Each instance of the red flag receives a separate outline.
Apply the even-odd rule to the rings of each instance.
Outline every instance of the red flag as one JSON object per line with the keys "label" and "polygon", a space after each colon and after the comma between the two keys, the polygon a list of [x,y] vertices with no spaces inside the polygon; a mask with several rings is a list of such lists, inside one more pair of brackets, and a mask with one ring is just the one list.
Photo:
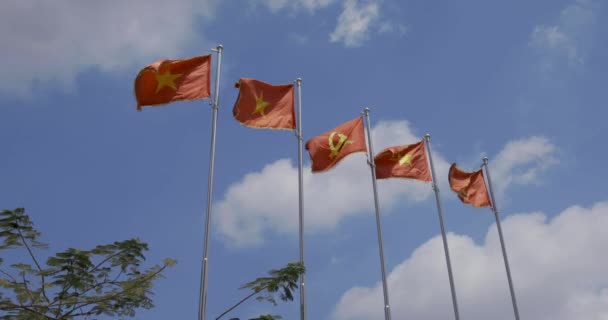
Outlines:
{"label": "red flag", "polygon": [[175,60],[160,60],[143,68],[139,73],[134,82],[134,88],[137,101],[137,110],[140,111],[142,106],[159,105],[181,100],[188,100],[208,98],[210,95],[210,73],[211,55],[205,55],[187,59]]}
{"label": "red flag", "polygon": [[241,78],[235,85],[239,90],[239,95],[233,109],[233,114],[234,118],[245,126],[257,128],[287,129],[291,130],[295,129],[294,94],[294,84],[282,85],[272,85],[255,79]]}
{"label": "red flag", "polygon": [[375,157],[376,173],[377,179],[382,179],[394,177],[417,179],[423,181],[431,181],[432,179],[428,164],[424,140],[414,144],[390,147],[377,154]]}
{"label": "red flag", "polygon": [[332,168],[342,159],[349,154],[357,152],[367,152],[364,132],[363,121],[363,117],[358,117],[339,126],[323,134],[310,139],[306,144],[306,148],[309,152],[312,163],[312,172],[320,172],[328,170]]}
{"label": "red flag", "polygon": [[482,169],[472,172],[466,172],[457,168],[455,163],[451,165],[449,172],[449,183],[452,190],[456,192],[461,201],[466,204],[470,204],[475,207],[485,207],[490,206],[490,202],[488,192],[486,188]]}

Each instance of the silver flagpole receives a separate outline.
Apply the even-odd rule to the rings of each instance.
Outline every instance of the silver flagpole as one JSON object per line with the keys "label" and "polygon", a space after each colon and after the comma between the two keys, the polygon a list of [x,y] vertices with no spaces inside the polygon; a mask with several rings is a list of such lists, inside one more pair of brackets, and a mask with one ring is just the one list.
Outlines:
{"label": "silver flagpole", "polygon": [[219,88],[223,47],[220,43],[215,49],[211,50],[217,53],[217,64],[215,82],[214,95],[212,105],[213,114],[212,115],[212,126],[210,150],[209,172],[208,179],[207,207],[206,209],[205,228],[204,245],[203,258],[201,272],[199,311],[198,320],[204,320],[205,318],[207,291],[208,261],[208,249],[209,239],[210,219],[212,207],[213,178],[214,172],[215,150],[217,117],[219,106],[218,107],[219,97]]}
{"label": "silver flagpole", "polygon": [[[303,213],[304,215],[303,192],[303,143],[301,113],[302,100],[301,97],[301,87],[302,79],[300,78],[295,80],[297,87],[298,104],[297,113],[297,127],[296,136],[298,140],[298,174],[299,196],[299,247],[300,263],[304,264],[304,220]],[[305,282],[304,273],[300,277],[300,320],[306,320],[306,307]]]}
{"label": "silver flagpole", "polygon": [[491,200],[491,208],[495,216],[498,232],[502,249],[502,252],[506,270],[514,312],[516,320],[520,319],[516,300],[510,269],[503,236],[500,222],[499,213],[496,204],[490,175],[488,165],[488,158],[484,156],[482,167],[485,167],[485,172]]}
{"label": "silver flagpole", "polygon": [[454,280],[452,270],[448,244],[446,234],[439,193],[439,189],[436,180],[436,175],[433,162],[431,151],[430,138],[430,134],[425,134],[425,145],[426,147],[430,165],[432,180],[432,187],[434,191],[435,195],[437,209],[442,235],[444,249],[451,291],[455,319],[459,320],[459,315],[457,299],[455,288]]}
{"label": "silver flagpole", "polygon": [[373,190],[374,194],[375,214],[376,219],[379,248],[383,288],[385,320],[391,320],[391,315],[388,291],[386,276],[384,255],[383,248],[383,241],[380,217],[377,186],[373,148],[371,136],[369,115],[370,109],[366,107],[363,112],[366,116],[366,120],[368,144],[368,163],[371,170]]}

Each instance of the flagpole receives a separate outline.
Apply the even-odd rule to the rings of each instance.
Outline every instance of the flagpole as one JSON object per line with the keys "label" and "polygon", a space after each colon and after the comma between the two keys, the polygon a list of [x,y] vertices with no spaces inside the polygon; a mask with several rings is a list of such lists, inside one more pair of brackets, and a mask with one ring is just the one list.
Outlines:
{"label": "flagpole", "polygon": [[213,176],[214,174],[215,149],[216,139],[216,128],[218,111],[220,74],[221,68],[223,45],[219,44],[215,49],[211,50],[217,53],[217,65],[216,72],[214,93],[212,105],[212,126],[210,150],[209,172],[208,179],[207,207],[206,209],[205,228],[204,245],[203,258],[201,272],[200,295],[198,320],[204,320],[205,318],[207,291],[208,263],[208,249],[209,239],[210,219],[212,207]]}
{"label": "flagpole", "polygon": [[[302,133],[301,110],[302,103],[301,94],[301,87],[302,79],[298,77],[295,81],[297,86],[298,105],[297,112],[297,127],[296,136],[298,140],[298,175],[299,197],[299,250],[300,262],[304,267],[304,219],[303,214],[304,214],[303,191],[303,138]],[[306,320],[306,308],[305,281],[304,274],[300,274],[300,320]]]}
{"label": "flagpole", "polygon": [[391,315],[385,268],[385,262],[383,248],[383,244],[381,224],[380,217],[376,175],[373,148],[371,136],[370,121],[369,112],[370,114],[370,108],[365,108],[363,112],[365,114],[366,120],[368,144],[368,161],[371,171],[373,191],[374,195],[375,213],[377,228],[380,260],[382,277],[384,301],[384,306],[385,320],[391,320]]}
{"label": "flagpole", "polygon": [[520,319],[511,275],[510,270],[507,254],[501,227],[498,209],[497,209],[490,175],[488,165],[488,158],[484,156],[482,167],[485,167],[485,171],[490,194],[491,200],[491,208],[495,216],[496,222],[497,227],[501,244],[503,257],[505,265],[510,291],[515,317],[516,320]]}
{"label": "flagpole", "polygon": [[436,175],[433,162],[431,150],[430,139],[430,134],[425,134],[425,145],[426,147],[430,165],[432,180],[432,187],[434,191],[435,195],[437,210],[441,229],[444,249],[448,273],[454,312],[455,318],[457,320],[459,320],[459,313],[454,281],[452,270],[448,244],[446,234],[439,193],[439,189],[436,180]]}

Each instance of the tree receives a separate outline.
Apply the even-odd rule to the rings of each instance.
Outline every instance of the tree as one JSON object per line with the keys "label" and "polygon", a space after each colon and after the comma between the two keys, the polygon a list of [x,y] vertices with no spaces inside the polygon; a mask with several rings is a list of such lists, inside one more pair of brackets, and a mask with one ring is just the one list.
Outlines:
{"label": "tree", "polygon": [[[305,268],[303,264],[299,262],[289,262],[285,268],[275,270],[271,270],[268,277],[261,277],[243,285],[239,289],[249,289],[253,291],[250,294],[226,310],[215,319],[218,320],[243,303],[253,297],[257,295],[256,300],[261,301],[266,301],[276,305],[277,303],[275,296],[277,292],[281,301],[293,301],[293,290],[298,288],[297,282],[299,277],[305,272]],[[248,320],[276,320],[281,319],[281,316],[267,314]],[[229,320],[239,320],[239,318],[232,318]]]}
{"label": "tree", "polygon": [[175,260],[165,259],[161,264],[142,270],[141,265],[145,259],[144,252],[148,250],[148,245],[137,239],[115,242],[111,244],[97,246],[89,251],[71,248],[48,257],[44,266],[34,252],[34,248],[45,249],[48,245],[39,241],[40,233],[35,229],[31,220],[22,207],[14,210],[3,210],[0,214],[0,250],[17,249],[32,263],[12,263],[7,270],[3,264],[4,260],[0,259],[0,320],[58,320],[79,319],[94,320],[102,316],[119,318],[134,316],[137,309],[141,308],[150,309],[153,305],[151,289],[154,281],[162,276],[162,271],[175,264]]}

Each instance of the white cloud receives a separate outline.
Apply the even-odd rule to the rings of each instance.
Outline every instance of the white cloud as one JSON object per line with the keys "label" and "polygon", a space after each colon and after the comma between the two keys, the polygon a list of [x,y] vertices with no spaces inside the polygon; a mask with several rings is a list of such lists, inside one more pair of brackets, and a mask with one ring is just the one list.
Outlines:
{"label": "white cloud", "polygon": [[113,71],[131,64],[141,65],[148,64],[161,57],[180,57],[185,47],[195,41],[200,41],[195,32],[195,21],[196,17],[212,18],[217,0],[184,0],[180,1],[146,0],[114,1],[18,0],[20,1],[0,1],[0,38],[2,42],[3,74],[11,75],[0,79],[0,90],[24,95],[30,92],[34,84],[54,84],[60,87],[69,88],[78,74],[89,68],[98,68],[104,71]]}
{"label": "white cloud", "polygon": [[522,185],[533,184],[538,184],[540,181],[538,175],[559,162],[554,155],[558,148],[545,137],[534,136],[529,138],[510,141],[505,146],[496,156],[494,160],[490,162],[490,168],[493,181],[498,193],[504,193],[508,186],[512,184],[518,184]]}
{"label": "white cloud", "polygon": [[[520,313],[522,319],[549,320],[608,320],[608,281],[605,275],[608,268],[608,258],[605,254],[608,235],[604,230],[608,224],[608,202],[599,202],[589,209],[573,205],[548,222],[545,214],[539,213],[513,215],[504,220],[503,227]],[[492,224],[482,245],[475,244],[470,237],[448,234],[461,318],[477,320],[493,319],[498,320],[513,320],[513,312],[496,227]],[[395,319],[451,319],[453,314],[441,238],[436,236],[417,248],[410,257],[394,268],[388,277],[392,314]],[[381,284],[377,283],[374,287],[355,287],[345,292],[335,309],[332,318],[336,320],[360,320],[383,319]]]}
{"label": "white cloud", "polygon": [[408,28],[404,25],[403,24],[395,23],[391,21],[385,21],[380,24],[380,25],[378,29],[378,33],[381,34],[385,34],[395,32],[400,36],[404,36],[408,32]]}
{"label": "white cloud", "polygon": [[[229,186],[222,200],[216,204],[215,211],[217,230],[227,243],[237,246],[254,246],[262,243],[267,232],[282,234],[296,234],[298,225],[298,213],[297,167],[288,159],[281,159],[264,167],[261,171],[247,174],[242,180]],[[309,167],[305,167],[304,176],[305,208],[305,222],[307,232],[325,231],[333,229],[344,218],[373,211],[370,170],[363,154],[355,154],[346,158],[335,168],[325,173],[312,175]],[[546,156],[552,152],[553,146],[542,137],[510,142],[491,164],[492,168],[496,168],[494,180],[509,179],[509,182],[500,182],[500,191],[504,190],[513,180],[523,184],[532,180],[525,181],[522,176],[529,172],[537,173],[543,162],[539,160],[539,156]],[[430,185],[422,182],[402,179],[388,179],[378,181],[380,201],[383,213],[388,213],[399,201],[421,202],[433,194]],[[379,122],[372,130],[375,152],[389,146],[412,143],[420,140],[422,135],[414,133],[407,121]],[[450,163],[434,148],[433,157],[441,190],[448,194],[447,175]],[[268,201],[267,194],[273,194],[273,201]],[[516,173],[520,168],[526,168],[525,173]]]}
{"label": "white cloud", "polygon": [[564,61],[571,66],[575,66],[584,64],[587,52],[589,50],[591,37],[591,28],[595,22],[595,15],[593,9],[593,2],[585,0],[577,0],[562,11],[558,22],[554,25],[549,26],[543,25],[537,25],[534,29],[530,36],[530,46],[534,48],[541,55],[543,68],[550,71],[555,65]]}
{"label": "white cloud", "polygon": [[[402,24],[389,21],[380,21],[380,0],[352,0],[343,0],[343,10],[339,16],[335,30],[329,36],[330,42],[338,43],[342,43],[347,47],[356,47],[360,46],[368,39],[374,29],[379,34],[397,33],[400,37],[407,33],[407,27]],[[303,10],[313,13],[317,10],[325,8],[337,2],[337,0],[259,0],[253,3],[254,6],[261,3],[274,13],[287,10],[293,13]],[[308,41],[308,36],[289,34],[291,40],[299,44],[305,43],[301,39]]]}
{"label": "white cloud", "polygon": [[357,47],[362,45],[369,37],[371,27],[378,22],[380,15],[379,5],[377,1],[372,1],[360,4],[358,0],[346,0],[344,3],[344,7],[342,12],[338,18],[336,29],[330,34],[330,42],[341,42],[347,47]]}
{"label": "white cloud", "polygon": [[549,51],[556,51],[561,54],[564,54],[567,58],[576,63],[580,63],[581,59],[578,55],[576,45],[573,40],[567,35],[557,26],[544,26],[536,26],[531,36],[531,44],[539,49]]}
{"label": "white cloud", "polygon": [[288,36],[288,40],[298,45],[304,45],[308,44],[310,40],[308,36],[306,35],[295,33],[289,33]]}
{"label": "white cloud", "polygon": [[305,9],[309,11],[309,12],[313,12],[318,9],[324,8],[335,2],[337,0],[261,0],[261,2],[269,8],[273,12],[277,12],[284,9],[290,9],[294,11],[301,9]]}

